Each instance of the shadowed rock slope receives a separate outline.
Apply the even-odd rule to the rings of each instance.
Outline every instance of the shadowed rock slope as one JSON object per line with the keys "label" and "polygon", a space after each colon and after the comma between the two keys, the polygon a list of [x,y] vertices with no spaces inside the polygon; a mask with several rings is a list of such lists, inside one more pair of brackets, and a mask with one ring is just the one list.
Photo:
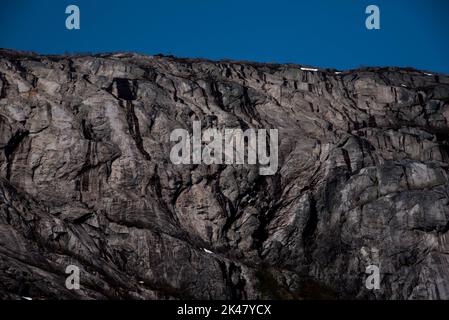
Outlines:
{"label": "shadowed rock slope", "polygon": [[[449,299],[449,208],[448,204],[449,124],[449,76],[397,68],[367,68],[349,71],[303,69],[299,66],[225,61],[219,62],[133,54],[113,54],[66,56],[48,56],[0,50],[0,299],[19,299],[24,296],[36,299],[151,299],[186,298],[217,299],[266,298],[291,299],[324,298],[399,299]],[[204,128],[275,128],[279,130],[279,169],[274,176],[260,176],[257,165],[173,165],[170,160],[170,132],[178,127],[190,130],[194,119],[200,119]],[[365,268],[372,263],[380,266],[381,290],[370,291],[365,288]],[[81,270],[81,290],[68,290],[65,285],[67,265],[77,265]]]}

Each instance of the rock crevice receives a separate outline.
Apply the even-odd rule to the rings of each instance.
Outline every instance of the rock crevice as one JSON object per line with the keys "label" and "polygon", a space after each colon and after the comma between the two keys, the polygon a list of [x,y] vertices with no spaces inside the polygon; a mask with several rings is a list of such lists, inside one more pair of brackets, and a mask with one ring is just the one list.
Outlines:
{"label": "rock crevice", "polygon": [[[0,298],[20,299],[23,295],[35,299],[264,299],[352,298],[369,299],[449,299],[449,192],[448,188],[449,102],[449,76],[401,68],[364,68],[340,72],[330,69],[312,69],[294,65],[190,59],[125,53],[69,56],[47,56],[0,49]],[[260,176],[258,165],[174,165],[170,160],[171,130],[192,128],[192,121],[201,121],[203,128],[279,129],[279,168],[274,176]],[[81,269],[81,290],[68,290],[65,285],[65,268],[72,264]],[[380,290],[370,291],[365,286],[366,266],[378,264],[381,274]]]}

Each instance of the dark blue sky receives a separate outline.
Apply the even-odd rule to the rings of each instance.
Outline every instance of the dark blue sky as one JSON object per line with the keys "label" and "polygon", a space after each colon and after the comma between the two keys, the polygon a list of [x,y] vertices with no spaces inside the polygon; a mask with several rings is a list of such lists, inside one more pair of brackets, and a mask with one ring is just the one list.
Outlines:
{"label": "dark blue sky", "polygon": [[[0,47],[34,51],[42,53],[133,51],[150,54],[162,53],[185,57],[223,58],[269,62],[287,62],[342,69],[364,66],[409,66],[427,70],[449,73],[449,0],[324,0],[298,1],[276,0],[272,1],[218,0],[129,0],[125,1],[73,0],[0,0]],[[81,12],[81,30],[70,31],[65,28],[65,7],[70,4],[79,5]],[[381,12],[381,30],[370,31],[365,28],[365,7],[370,4],[379,5]]]}

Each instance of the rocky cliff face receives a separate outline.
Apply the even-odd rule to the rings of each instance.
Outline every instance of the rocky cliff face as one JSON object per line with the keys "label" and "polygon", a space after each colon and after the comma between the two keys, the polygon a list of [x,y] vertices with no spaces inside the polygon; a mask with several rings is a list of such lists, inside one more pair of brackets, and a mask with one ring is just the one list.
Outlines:
{"label": "rocky cliff face", "polygon": [[[109,54],[90,56],[42,56],[3,50],[0,54],[0,297],[16,299],[25,296],[35,299],[74,298],[164,298],[239,299],[270,298],[293,299],[309,298],[418,299],[449,299],[449,210],[448,201],[449,77],[400,68],[368,68],[343,72],[307,69],[300,66],[182,59],[132,54]],[[279,169],[274,176],[260,176],[257,165],[174,165],[170,160],[170,132],[177,127],[190,130],[194,119],[201,121],[204,128],[275,128],[279,130]],[[380,290],[365,289],[366,266],[379,265],[381,276]],[[67,265],[80,267],[81,290],[68,290],[65,285]]]}

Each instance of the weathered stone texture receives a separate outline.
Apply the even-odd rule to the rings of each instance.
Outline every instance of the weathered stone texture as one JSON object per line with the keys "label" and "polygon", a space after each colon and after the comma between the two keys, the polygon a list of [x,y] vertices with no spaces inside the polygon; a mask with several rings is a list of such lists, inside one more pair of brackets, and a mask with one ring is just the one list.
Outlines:
{"label": "weathered stone texture", "polygon": [[[340,297],[370,299],[449,299],[449,208],[448,204],[449,126],[449,77],[400,68],[367,68],[338,73],[334,70],[305,71],[299,66],[222,61],[218,62],[132,54],[106,54],[91,56],[46,56],[2,50],[0,54],[0,298],[16,299],[25,296],[35,299],[94,298],[162,299],[167,298],[294,298]],[[277,128],[279,132],[279,169],[274,176],[261,176],[256,165],[173,165],[170,161],[170,132],[177,127],[190,130],[194,119],[201,120],[204,127],[231,128]],[[380,264],[382,283],[379,291],[369,291],[364,287],[365,269],[368,264]],[[71,291],[65,288],[65,269],[70,263],[81,267],[81,290]]]}

